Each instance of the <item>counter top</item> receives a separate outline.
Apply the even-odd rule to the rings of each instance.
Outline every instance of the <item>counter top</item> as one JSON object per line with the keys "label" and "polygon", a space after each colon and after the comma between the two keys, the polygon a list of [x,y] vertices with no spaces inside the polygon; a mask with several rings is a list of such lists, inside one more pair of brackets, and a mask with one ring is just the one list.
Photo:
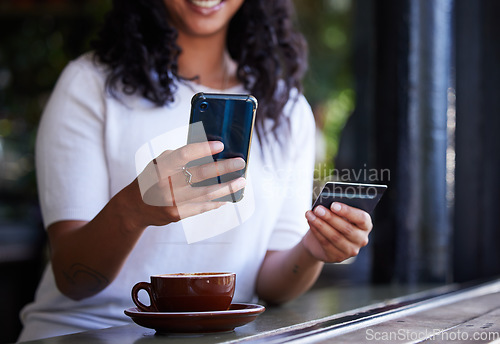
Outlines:
{"label": "counter top", "polygon": [[381,286],[366,285],[362,286],[333,286],[314,289],[290,303],[276,307],[266,307],[266,311],[249,324],[236,328],[233,332],[197,335],[156,335],[154,330],[141,327],[133,323],[123,326],[85,332],[35,341],[32,343],[57,344],[72,343],[136,343],[181,343],[185,344],[194,343],[221,343],[257,340],[261,338],[277,336],[293,331],[317,327],[326,320],[339,319],[339,321],[373,309],[399,303],[401,297],[411,294],[418,298],[418,293],[427,290],[435,291],[434,286],[426,286],[412,287],[392,285],[388,286]]}

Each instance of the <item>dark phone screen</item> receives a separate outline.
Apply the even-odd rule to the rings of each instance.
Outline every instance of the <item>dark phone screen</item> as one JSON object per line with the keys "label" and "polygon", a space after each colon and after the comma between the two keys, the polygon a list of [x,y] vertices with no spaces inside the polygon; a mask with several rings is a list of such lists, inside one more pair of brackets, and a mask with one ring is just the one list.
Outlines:
{"label": "dark phone screen", "polygon": [[[201,142],[205,140],[212,141],[222,141],[225,149],[221,152],[212,156],[213,160],[216,161],[237,157],[241,157],[248,165],[248,159],[249,151],[253,129],[256,104],[248,95],[241,95],[201,94],[194,97],[192,103],[190,124],[195,124],[201,122],[203,126],[204,132],[198,133],[190,128],[188,136],[188,143]],[[246,168],[239,171],[212,178],[192,185],[195,186],[203,186],[226,182],[239,177],[244,176],[246,172]],[[187,167],[201,165],[213,161],[209,158],[194,161],[188,164]],[[228,200],[233,202],[241,199],[243,193],[241,189],[241,192],[237,192],[235,196]]]}

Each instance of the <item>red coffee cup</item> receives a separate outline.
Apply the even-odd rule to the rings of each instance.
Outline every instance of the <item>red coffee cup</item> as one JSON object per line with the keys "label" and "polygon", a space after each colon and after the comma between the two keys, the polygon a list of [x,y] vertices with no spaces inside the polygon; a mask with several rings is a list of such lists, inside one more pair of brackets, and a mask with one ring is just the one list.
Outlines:
{"label": "red coffee cup", "polygon": [[[236,274],[228,272],[211,272],[209,273],[181,273],[156,275],[150,276],[151,282],[140,282],[135,285],[132,290],[132,298],[137,307],[142,311],[147,312],[192,312],[215,311],[221,311],[229,309],[234,295]],[[143,289],[148,293],[151,303],[150,307],[145,305],[138,299],[138,292]]]}

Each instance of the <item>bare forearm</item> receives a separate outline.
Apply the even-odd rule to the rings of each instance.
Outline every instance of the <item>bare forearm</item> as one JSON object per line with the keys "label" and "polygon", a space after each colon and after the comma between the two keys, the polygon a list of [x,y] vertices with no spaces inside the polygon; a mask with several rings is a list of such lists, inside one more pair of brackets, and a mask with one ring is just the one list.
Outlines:
{"label": "bare forearm", "polygon": [[[91,296],[101,291],[114,280],[145,229],[149,225],[161,226],[220,207],[225,203],[212,201],[244,187],[244,179],[240,178],[218,185],[193,188],[186,181],[186,177],[182,169],[189,162],[218,153],[223,150],[223,143],[216,141],[189,144],[174,151],[166,151],[149,163],[141,174],[134,181],[119,192],[91,222],[67,220],[53,224],[47,229],[52,250],[52,263],[57,285],[61,292],[69,297],[77,300]],[[190,168],[190,173],[195,182],[216,177],[228,173],[240,170],[245,164],[241,157]],[[143,180],[142,191],[138,181]]]}
{"label": "bare forearm", "polygon": [[266,256],[258,276],[257,283],[257,293],[260,298],[267,302],[274,304],[278,304],[286,302],[300,295],[306,291],[314,284],[322,269],[323,263],[310,255],[301,242],[290,250],[280,251],[269,251]]}
{"label": "bare forearm", "polygon": [[129,186],[114,197],[92,221],[85,223],[76,221],[59,224],[66,228],[49,228],[49,237],[51,237],[52,251],[52,265],[57,285],[61,292],[72,299],[79,300],[96,294],[108,286],[118,274],[123,264],[146,227],[134,221],[132,210],[127,208],[131,206],[129,194],[134,192],[133,186]]}

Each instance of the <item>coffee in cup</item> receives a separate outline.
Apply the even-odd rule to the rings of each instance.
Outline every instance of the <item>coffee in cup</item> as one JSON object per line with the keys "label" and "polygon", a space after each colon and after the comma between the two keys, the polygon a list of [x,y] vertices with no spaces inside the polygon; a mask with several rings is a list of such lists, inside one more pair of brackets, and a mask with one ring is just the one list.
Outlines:
{"label": "coffee in cup", "polygon": [[[132,290],[132,298],[137,307],[142,311],[147,312],[192,312],[215,311],[221,311],[229,309],[234,295],[236,274],[223,272],[211,272],[209,273],[181,273],[156,275],[150,276],[151,282],[140,282],[135,285]],[[148,293],[150,300],[150,306],[144,305],[138,298],[138,294],[140,290],[144,290]]]}

